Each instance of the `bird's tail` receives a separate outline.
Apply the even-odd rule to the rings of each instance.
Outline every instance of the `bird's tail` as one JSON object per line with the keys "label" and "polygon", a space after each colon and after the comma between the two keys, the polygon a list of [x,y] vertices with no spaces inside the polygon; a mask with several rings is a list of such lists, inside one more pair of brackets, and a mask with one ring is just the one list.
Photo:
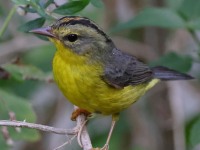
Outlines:
{"label": "bird's tail", "polygon": [[168,68],[167,67],[157,66],[158,67],[153,67],[151,68],[153,72],[154,76],[154,78],[160,79],[165,81],[170,80],[186,80],[195,79],[192,76],[182,73],[179,72]]}

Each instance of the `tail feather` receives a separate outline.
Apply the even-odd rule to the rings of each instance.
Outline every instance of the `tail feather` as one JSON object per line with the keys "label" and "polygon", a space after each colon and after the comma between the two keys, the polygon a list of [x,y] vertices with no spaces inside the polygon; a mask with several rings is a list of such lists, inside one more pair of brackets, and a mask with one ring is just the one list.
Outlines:
{"label": "tail feather", "polygon": [[153,72],[154,76],[154,78],[157,78],[165,81],[170,80],[186,80],[195,79],[192,76],[182,73],[179,72],[168,68],[166,67],[159,66],[151,68]]}

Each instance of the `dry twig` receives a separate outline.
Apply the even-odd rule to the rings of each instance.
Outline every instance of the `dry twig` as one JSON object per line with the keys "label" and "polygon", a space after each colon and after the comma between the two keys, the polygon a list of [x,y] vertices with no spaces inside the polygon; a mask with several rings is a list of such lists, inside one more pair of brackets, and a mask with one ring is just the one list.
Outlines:
{"label": "dry twig", "polygon": [[[92,146],[91,142],[87,129],[85,125],[86,121],[86,116],[82,115],[79,115],[77,118],[77,124],[75,128],[71,129],[65,129],[57,128],[49,126],[39,124],[24,122],[26,121],[18,121],[12,120],[14,121],[6,120],[0,120],[0,126],[9,127],[7,126],[14,127],[20,127],[34,129],[46,132],[58,134],[65,135],[74,135],[71,139],[70,141],[68,141],[62,145],[57,148],[55,149],[57,149],[60,147],[62,147],[67,144],[74,138],[77,137],[77,141],[80,140],[80,145],[83,149],[84,150],[92,150]],[[79,136],[76,136],[78,135],[79,133]],[[78,138],[78,137],[81,138],[79,139]]]}
{"label": "dry twig", "polygon": [[14,121],[4,120],[0,120],[0,126],[4,126],[17,127],[21,127],[35,129],[42,131],[47,132],[58,134],[65,135],[73,135],[77,134],[77,131],[72,130],[68,130],[64,129],[56,128],[44,125],[31,123],[20,121]]}

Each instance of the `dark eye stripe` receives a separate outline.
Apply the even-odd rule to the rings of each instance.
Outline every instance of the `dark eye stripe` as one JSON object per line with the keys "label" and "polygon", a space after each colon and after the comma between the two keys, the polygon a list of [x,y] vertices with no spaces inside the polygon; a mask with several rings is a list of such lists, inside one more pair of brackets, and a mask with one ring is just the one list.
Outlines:
{"label": "dark eye stripe", "polygon": [[56,26],[61,27],[61,26],[70,25],[80,24],[85,26],[90,27],[94,29],[103,36],[105,37],[103,38],[105,38],[107,42],[111,42],[111,39],[100,29],[91,21],[89,19],[83,18],[78,20],[74,19],[70,19],[70,20],[66,22],[62,22],[62,19],[64,19],[67,17],[62,17],[64,18],[61,18]]}

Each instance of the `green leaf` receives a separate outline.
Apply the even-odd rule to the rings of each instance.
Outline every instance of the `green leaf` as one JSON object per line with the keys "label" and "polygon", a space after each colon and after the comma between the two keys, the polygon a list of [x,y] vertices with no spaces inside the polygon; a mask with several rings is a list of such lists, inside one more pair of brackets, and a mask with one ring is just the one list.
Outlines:
{"label": "green leaf", "polygon": [[181,5],[182,5],[183,0],[167,0],[164,2],[168,5],[166,6],[169,7],[173,9],[173,10],[177,10],[180,6]]}
{"label": "green leaf", "polygon": [[35,4],[39,5],[41,0],[32,0]]}
{"label": "green leaf", "polygon": [[20,8],[27,12],[32,13],[36,13],[38,12],[34,9],[29,7],[25,7],[19,6]]}
{"label": "green leaf", "polygon": [[2,7],[0,2],[0,16],[3,16],[1,17],[6,16],[4,11],[3,6]]}
{"label": "green leaf", "polygon": [[192,61],[191,57],[187,56],[182,56],[177,54],[173,52],[169,52],[171,53],[166,54],[158,59],[159,60],[154,61],[150,63],[150,66],[163,66],[168,67],[175,70],[185,73],[189,71],[192,66]]}
{"label": "green leaf", "polygon": [[19,30],[23,32],[28,32],[33,29],[41,27],[45,22],[45,18],[41,17],[42,18],[38,18],[34,20],[32,20],[20,26],[18,29]]}
{"label": "green leaf", "polygon": [[[8,120],[9,118],[9,117],[8,113],[12,111],[13,112],[15,113],[16,119],[16,120],[20,121],[35,122],[36,120],[36,116],[29,102],[23,98],[17,96],[11,93],[9,93],[1,89],[0,90],[0,119],[3,120]],[[39,134],[36,130],[30,129],[28,129],[22,128],[20,133],[16,132],[14,128],[9,128],[9,132],[12,138],[15,139],[20,139],[32,141],[35,141],[39,139]]]}
{"label": "green leaf", "polygon": [[200,29],[200,18],[198,18],[187,22],[187,26],[189,29],[198,30]]}
{"label": "green leaf", "polygon": [[112,31],[114,32],[127,29],[143,27],[152,26],[166,28],[170,29],[183,28],[185,27],[185,23],[181,17],[174,11],[169,9],[163,8],[146,8],[137,15],[132,19],[129,21],[125,23],[122,23],[116,26]]}
{"label": "green leaf", "polygon": [[200,144],[200,117],[198,117],[193,120],[192,121],[190,125],[189,125],[187,130],[188,130],[189,145],[193,147],[193,148],[198,144]]}
{"label": "green leaf", "polygon": [[40,139],[40,135],[38,131],[34,129],[22,128],[21,127],[21,132],[18,133],[14,128],[10,127],[8,131],[9,131],[11,137],[15,140],[24,140],[33,142],[38,140]]}
{"label": "green leaf", "polygon": [[26,5],[30,4],[30,1],[26,0],[12,0],[15,4],[20,5]]}
{"label": "green leaf", "polygon": [[179,12],[188,20],[194,19],[195,18],[199,18],[200,14],[200,0],[184,0],[182,4],[179,9]]}
{"label": "green leaf", "polygon": [[27,120],[25,121],[31,122],[35,122],[36,118],[35,114],[29,102],[26,101],[29,101],[25,99],[17,96],[11,93],[9,93],[1,89],[0,90],[0,119],[3,120],[8,120],[9,118],[8,113],[10,112],[8,111],[13,111],[16,115],[16,119],[20,121]]}
{"label": "green leaf", "polygon": [[17,80],[21,81],[26,80],[36,80],[47,81],[51,79],[51,73],[45,73],[36,67],[31,65],[27,65],[11,64],[3,64],[1,67],[5,70],[10,73],[10,76]]}
{"label": "green leaf", "polygon": [[33,65],[39,68],[43,71],[46,72],[50,72],[52,69],[52,57],[54,56],[55,50],[56,48],[54,47],[56,46],[51,43],[47,44],[49,45],[44,45],[35,47],[31,49],[27,52],[26,53],[23,57],[23,61],[29,64],[35,64]]}
{"label": "green leaf", "polygon": [[96,7],[99,8],[103,8],[104,6],[104,2],[103,4],[102,0],[90,0],[91,4]]}
{"label": "green leaf", "polygon": [[14,70],[11,68],[10,70],[9,65],[7,69],[7,64],[3,65],[2,65],[0,69],[3,70],[1,72],[2,76],[1,74],[2,77],[0,79],[5,79],[3,80],[7,79],[11,79],[10,78],[14,79],[18,81],[23,81],[23,78],[21,73],[19,72],[17,71],[19,70]]}
{"label": "green leaf", "polygon": [[9,150],[9,146],[7,145],[5,140],[4,139],[2,134],[0,134],[0,140],[1,150]]}
{"label": "green leaf", "polygon": [[57,13],[63,15],[70,15],[78,12],[82,10],[89,4],[89,0],[79,0],[75,1],[71,1],[62,5],[59,7],[55,9],[54,8],[54,13]]}

